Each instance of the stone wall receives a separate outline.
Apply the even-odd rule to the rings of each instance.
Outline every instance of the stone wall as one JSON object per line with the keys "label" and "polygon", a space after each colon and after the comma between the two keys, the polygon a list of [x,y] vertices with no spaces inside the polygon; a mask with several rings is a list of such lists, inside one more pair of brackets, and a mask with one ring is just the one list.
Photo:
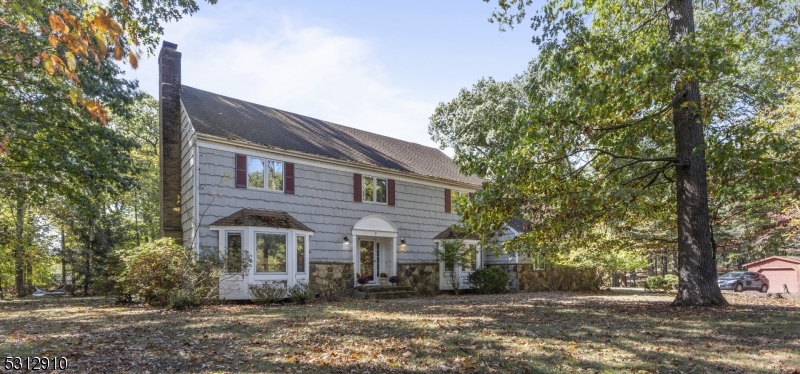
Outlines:
{"label": "stone wall", "polygon": [[401,285],[411,286],[419,295],[430,295],[439,293],[439,263],[413,263],[409,264],[397,263],[398,274],[403,278]]}
{"label": "stone wall", "polygon": [[534,269],[532,264],[510,264],[506,265],[494,265],[504,270],[509,276],[509,290],[514,291],[585,291],[598,290],[602,282],[602,278],[599,275],[596,269],[586,268],[587,269],[561,266],[557,267],[549,267],[545,269]]}
{"label": "stone wall", "polygon": [[310,265],[310,275],[309,284],[319,290],[328,289],[331,285],[335,283],[337,287],[343,291],[343,294],[351,294],[354,287],[353,281],[355,276],[354,271],[354,266],[352,263],[348,264],[344,263],[318,263],[312,262]]}

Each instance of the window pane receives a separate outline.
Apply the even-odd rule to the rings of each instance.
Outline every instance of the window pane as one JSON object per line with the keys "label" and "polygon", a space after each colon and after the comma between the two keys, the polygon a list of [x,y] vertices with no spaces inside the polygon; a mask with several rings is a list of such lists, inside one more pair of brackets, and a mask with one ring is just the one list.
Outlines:
{"label": "window pane", "polygon": [[374,186],[373,177],[363,177],[363,186],[362,190],[364,195],[363,198],[364,201],[368,201],[373,202],[374,200]]}
{"label": "window pane", "polygon": [[476,269],[477,267],[477,249],[476,245],[468,245],[469,249],[468,254],[470,258],[469,268],[464,270],[472,271]]}
{"label": "window pane", "polygon": [[228,273],[234,273],[241,272],[242,264],[242,248],[241,233],[227,233],[226,258],[226,269]]}
{"label": "window pane", "polygon": [[376,179],[376,201],[382,203],[386,203],[387,201],[387,180],[385,179]]}
{"label": "window pane", "polygon": [[269,169],[268,186],[269,190],[274,190],[283,191],[283,162],[273,161],[269,161],[268,164]]}
{"label": "window pane", "polygon": [[459,193],[456,191],[451,191],[451,212],[456,212],[457,201],[459,196]]}
{"label": "window pane", "polygon": [[286,272],[286,235],[282,234],[268,234],[260,233],[256,235],[256,272]]}
{"label": "window pane", "polygon": [[[448,247],[444,247],[444,259],[445,257],[444,266],[444,271],[446,272],[450,272],[454,271],[455,260],[455,256],[453,256],[452,249],[448,250]],[[437,248],[439,247],[439,243],[435,244]]]}
{"label": "window pane", "polygon": [[264,164],[263,160],[256,158],[252,158],[248,157],[247,165],[248,179],[248,187],[257,188],[264,188]]}
{"label": "window pane", "polygon": [[297,246],[296,250],[297,256],[297,272],[300,273],[305,272],[305,264],[304,260],[305,250],[305,236],[297,236]]}

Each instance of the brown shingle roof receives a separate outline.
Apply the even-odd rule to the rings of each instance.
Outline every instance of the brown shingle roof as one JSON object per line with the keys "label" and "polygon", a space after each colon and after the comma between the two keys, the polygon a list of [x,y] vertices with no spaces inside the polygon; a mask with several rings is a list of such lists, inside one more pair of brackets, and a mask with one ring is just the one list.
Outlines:
{"label": "brown shingle roof", "polygon": [[446,229],[434,237],[434,240],[461,240],[466,239],[473,240],[477,240],[479,239],[476,235],[468,234],[464,232],[458,230],[451,226]]}
{"label": "brown shingle roof", "polygon": [[745,264],[744,263],[743,267],[748,267],[752,265],[760,263],[774,259],[778,259],[796,263],[800,265],[800,258],[799,258],[792,256],[771,256],[766,258],[765,258]]}
{"label": "brown shingle roof", "polygon": [[315,232],[286,212],[264,210],[248,209],[243,209],[231,215],[216,221],[210,226],[250,226],[267,227],[302,230],[302,231]]}
{"label": "brown shingle roof", "polygon": [[532,222],[530,221],[518,218],[514,218],[510,220],[509,225],[511,227],[519,233],[524,233],[532,231]]}
{"label": "brown shingle roof", "polygon": [[220,95],[182,85],[182,102],[197,132],[224,138],[242,140],[257,144],[359,163],[373,165],[401,171],[479,186],[483,182],[479,177],[462,175],[458,168],[450,158],[438,149],[396,139],[320,120]]}

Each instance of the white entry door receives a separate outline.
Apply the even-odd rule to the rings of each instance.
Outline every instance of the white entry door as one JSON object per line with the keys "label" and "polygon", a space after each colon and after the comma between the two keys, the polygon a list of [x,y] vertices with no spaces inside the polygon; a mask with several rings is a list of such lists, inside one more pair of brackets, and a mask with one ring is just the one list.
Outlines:
{"label": "white entry door", "polygon": [[380,258],[380,254],[379,247],[374,240],[359,240],[359,246],[360,250],[359,254],[360,260],[359,264],[360,266],[360,273],[362,277],[367,277],[369,280],[368,284],[375,284],[378,282]]}

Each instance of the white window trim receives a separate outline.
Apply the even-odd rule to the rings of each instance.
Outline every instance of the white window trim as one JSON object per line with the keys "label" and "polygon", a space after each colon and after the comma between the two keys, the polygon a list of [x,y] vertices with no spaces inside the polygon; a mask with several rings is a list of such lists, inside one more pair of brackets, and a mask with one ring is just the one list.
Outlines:
{"label": "white window trim", "polygon": [[[294,237],[294,257],[295,255],[294,268],[295,274],[300,275],[304,275],[309,274],[309,249],[308,249],[310,237],[309,235],[301,233],[295,233],[293,237]],[[297,263],[296,259],[297,253],[297,237],[304,237],[304,272],[297,271]]]}
{"label": "white window trim", "polygon": [[[472,271],[483,268],[483,251],[480,245],[478,240],[466,239],[461,239],[462,243],[466,246],[471,245],[476,245],[476,269],[470,270]],[[434,245],[438,245],[440,246],[443,240],[439,239],[434,240]],[[454,268],[457,267],[459,268],[459,271],[461,271],[461,266],[455,264]],[[443,261],[440,261],[440,265],[443,267],[444,266]]]}
{"label": "white window trim", "polygon": [[[289,244],[290,240],[289,241],[290,234],[287,232],[269,230],[265,230],[268,228],[258,227],[253,231],[253,270],[255,275],[289,275],[290,271],[290,257],[294,257],[296,262],[296,243]],[[282,272],[272,272],[268,271],[260,272],[257,270],[256,259],[255,246],[257,242],[257,236],[260,234],[284,235],[285,241],[285,265],[286,271]],[[293,255],[290,255],[290,250]]]}
{"label": "white window trim", "polygon": [[[247,160],[246,161],[246,183],[247,189],[263,191],[272,192],[284,193],[286,185],[285,168],[286,162],[278,160],[274,160],[262,157],[246,155]],[[264,187],[251,187],[249,183],[250,178],[249,161],[250,158],[257,159],[261,160],[264,164]],[[282,186],[280,190],[268,189],[268,184],[269,162],[277,162],[282,164]]]}
{"label": "white window trim", "polygon": [[[362,202],[367,203],[383,205],[388,205],[389,195],[388,187],[389,185],[389,178],[380,177],[372,175],[362,175],[362,179],[361,183],[362,189]],[[366,200],[365,178],[372,178],[376,181],[377,179],[381,179],[386,181],[386,202],[370,201]],[[373,198],[377,199],[377,182],[373,182]]]}
{"label": "white window trim", "polygon": [[[287,286],[291,286],[297,283],[298,277],[308,282],[310,274],[310,255],[311,237],[314,233],[312,232],[294,229],[286,229],[252,226],[211,226],[210,230],[218,232],[218,248],[226,248],[227,232],[238,232],[242,233],[242,251],[244,256],[245,251],[251,256],[252,262],[242,281],[246,284],[248,283],[268,281],[287,281]],[[256,233],[276,233],[285,234],[289,238],[295,238],[287,247],[287,272],[279,272],[257,273],[255,263],[255,237]],[[296,236],[305,236],[305,265],[306,271],[302,273],[296,272],[296,266],[291,266],[288,264],[296,264]]]}
{"label": "white window trim", "polygon": [[[244,266],[245,236],[245,232],[242,230],[226,230],[224,233],[224,241],[225,245],[223,248],[225,249],[226,261],[227,261],[228,251],[228,234],[240,234],[240,246],[241,244],[240,253],[240,259],[242,266]],[[238,272],[227,272],[224,274],[238,274],[242,271]],[[225,267],[227,268],[227,262]]]}

